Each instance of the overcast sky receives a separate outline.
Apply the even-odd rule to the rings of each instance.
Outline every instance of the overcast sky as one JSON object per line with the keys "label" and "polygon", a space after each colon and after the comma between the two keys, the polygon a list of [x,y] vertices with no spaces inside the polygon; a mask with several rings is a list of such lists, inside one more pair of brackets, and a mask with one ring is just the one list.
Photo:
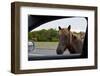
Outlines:
{"label": "overcast sky", "polygon": [[37,31],[43,29],[48,29],[52,28],[58,30],[58,26],[61,26],[63,28],[67,28],[70,24],[71,26],[71,31],[80,32],[81,31],[85,32],[86,30],[87,24],[87,20],[83,17],[75,17],[71,18],[65,18],[51,21],[41,25],[38,27],[32,30],[33,31]]}

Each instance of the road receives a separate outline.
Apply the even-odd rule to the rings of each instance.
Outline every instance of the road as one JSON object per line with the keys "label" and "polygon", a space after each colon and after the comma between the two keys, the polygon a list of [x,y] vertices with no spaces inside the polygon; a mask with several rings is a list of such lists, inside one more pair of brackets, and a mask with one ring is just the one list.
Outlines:
{"label": "road", "polygon": [[[36,48],[36,49],[28,53],[34,54],[37,55],[35,54],[40,55],[46,56],[44,55],[51,56],[56,56],[57,55],[56,50],[57,49],[48,49],[40,48]],[[63,55],[69,55],[70,54],[68,50],[66,50]]]}
{"label": "road", "polygon": [[72,58],[79,56],[81,54],[70,54],[68,50],[67,50],[63,53],[65,54],[59,55],[56,54],[56,49],[46,49],[40,48],[42,49],[38,48],[36,49],[35,50],[28,53],[28,59],[31,60],[43,60],[56,59],[66,59],[67,57],[67,59],[71,57]]}

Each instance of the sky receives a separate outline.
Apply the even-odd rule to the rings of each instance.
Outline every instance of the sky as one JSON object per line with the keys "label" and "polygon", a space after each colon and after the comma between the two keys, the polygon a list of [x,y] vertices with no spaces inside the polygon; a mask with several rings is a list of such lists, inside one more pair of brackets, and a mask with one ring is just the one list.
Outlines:
{"label": "sky", "polygon": [[82,31],[80,32],[85,32],[86,30],[87,24],[87,20],[83,17],[74,17],[72,18],[65,18],[51,21],[41,25],[38,27],[32,30],[32,31],[36,31],[44,29],[48,29],[52,28],[58,30],[58,26],[60,26],[62,28],[67,28],[70,24],[71,26],[71,31],[79,32]]}

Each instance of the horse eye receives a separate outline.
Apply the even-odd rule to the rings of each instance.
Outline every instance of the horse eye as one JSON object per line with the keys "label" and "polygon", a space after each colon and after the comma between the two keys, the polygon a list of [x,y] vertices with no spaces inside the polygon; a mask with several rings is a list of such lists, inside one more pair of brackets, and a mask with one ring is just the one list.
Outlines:
{"label": "horse eye", "polygon": [[68,38],[68,35],[65,35],[64,37],[65,39]]}

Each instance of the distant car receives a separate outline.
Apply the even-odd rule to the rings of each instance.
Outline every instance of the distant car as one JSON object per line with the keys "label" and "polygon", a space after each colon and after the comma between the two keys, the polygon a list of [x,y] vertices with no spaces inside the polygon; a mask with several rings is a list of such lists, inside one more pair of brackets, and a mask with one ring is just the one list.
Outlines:
{"label": "distant car", "polygon": [[28,51],[30,52],[34,51],[35,47],[35,45],[33,41],[29,41],[28,44]]}

